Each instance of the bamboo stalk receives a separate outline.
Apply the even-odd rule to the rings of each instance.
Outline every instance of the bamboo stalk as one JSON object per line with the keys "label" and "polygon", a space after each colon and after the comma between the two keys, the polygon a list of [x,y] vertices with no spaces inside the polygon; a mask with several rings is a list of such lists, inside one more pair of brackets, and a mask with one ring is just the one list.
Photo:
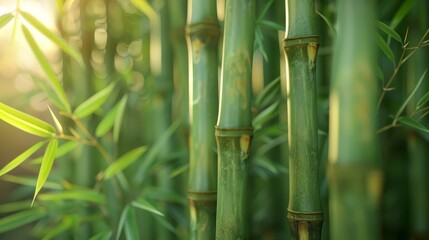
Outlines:
{"label": "bamboo stalk", "polygon": [[255,6],[255,0],[227,0],[225,6],[225,17],[224,40],[222,66],[222,74],[220,88],[220,99],[219,114],[215,133],[218,149],[218,195],[216,227],[216,239],[247,239],[247,165],[248,154],[253,133],[251,122],[251,76],[253,53]]}
{"label": "bamboo stalk", "polygon": [[288,130],[289,152],[289,184],[290,188],[289,197],[288,216],[292,239],[320,239],[323,220],[319,190],[319,171],[316,98],[316,75],[315,71],[318,46],[318,36],[315,32],[314,9],[314,0],[301,1],[291,0],[286,2],[287,15],[286,28],[286,37],[284,41],[284,48],[286,57],[288,104]]}
{"label": "bamboo stalk", "polygon": [[334,54],[333,81],[331,87],[330,102],[331,106],[330,121],[329,164],[328,175],[330,186],[330,202],[331,236],[332,240],[343,239],[379,239],[379,225],[378,202],[381,191],[381,174],[377,152],[377,140],[375,134],[376,126],[377,84],[373,68],[375,64],[375,30],[374,5],[372,0],[363,1],[343,0],[338,2],[338,34],[335,45]]}
{"label": "bamboo stalk", "polygon": [[217,19],[216,4],[215,0],[208,1],[204,0],[192,0],[188,2],[188,20],[187,37],[189,53],[189,103],[191,128],[189,174],[188,196],[190,216],[190,234],[191,239],[215,239],[216,219],[217,161],[216,163],[214,128],[218,107],[218,55],[219,25]]}

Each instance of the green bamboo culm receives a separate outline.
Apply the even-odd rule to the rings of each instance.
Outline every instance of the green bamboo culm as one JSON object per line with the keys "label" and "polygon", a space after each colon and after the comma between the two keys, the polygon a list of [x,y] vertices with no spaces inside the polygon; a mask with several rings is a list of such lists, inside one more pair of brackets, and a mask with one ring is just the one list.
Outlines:
{"label": "green bamboo culm", "polygon": [[323,220],[323,216],[319,192],[319,171],[316,99],[316,65],[318,46],[318,36],[315,32],[315,21],[314,0],[288,0],[286,4],[286,37],[284,41],[284,48],[286,60],[287,78],[288,129],[289,163],[289,195],[288,216],[292,239],[320,239]]}
{"label": "green bamboo culm", "polygon": [[377,81],[374,74],[375,58],[375,19],[374,2],[370,0],[359,1],[349,0],[342,0],[337,3],[338,11],[338,34],[335,43],[333,62],[333,77],[331,85],[330,102],[330,128],[328,177],[330,186],[330,201],[331,239],[335,240],[346,239],[352,240],[365,239],[370,240],[379,238],[380,224],[377,204],[381,191],[381,175],[376,136],[376,115]]}
{"label": "green bamboo culm", "polygon": [[216,120],[218,108],[218,46],[220,29],[217,18],[216,0],[192,0],[188,2],[188,19],[187,36],[189,61],[189,88],[190,130],[191,134],[190,147],[189,180],[188,194],[190,217],[190,239],[205,239],[209,240],[215,238],[216,220],[217,162],[215,136],[214,138]]}
{"label": "green bamboo culm", "polygon": [[251,81],[254,38],[255,0],[226,0],[225,7],[225,17],[222,62],[222,73],[220,87],[220,95],[219,112],[215,134],[218,148],[218,187],[216,233],[216,239],[247,239],[247,187],[248,155],[253,132],[251,114]]}

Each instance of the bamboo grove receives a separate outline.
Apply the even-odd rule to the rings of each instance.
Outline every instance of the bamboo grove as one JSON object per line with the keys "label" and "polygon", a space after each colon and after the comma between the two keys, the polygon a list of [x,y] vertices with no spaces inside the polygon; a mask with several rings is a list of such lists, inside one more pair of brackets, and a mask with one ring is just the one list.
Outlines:
{"label": "bamboo grove", "polygon": [[341,0],[78,0],[33,1],[17,0],[0,3],[0,53],[0,131],[0,192],[0,239],[243,239],[406,239],[421,240],[429,238],[429,163],[427,158],[429,142],[429,106],[428,61],[429,30],[428,3],[423,0],[366,1]]}

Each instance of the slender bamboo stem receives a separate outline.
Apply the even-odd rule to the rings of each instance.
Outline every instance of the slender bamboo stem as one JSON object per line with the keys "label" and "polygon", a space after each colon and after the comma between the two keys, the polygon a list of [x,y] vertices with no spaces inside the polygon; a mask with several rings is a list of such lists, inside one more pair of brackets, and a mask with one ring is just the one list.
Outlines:
{"label": "slender bamboo stem", "polygon": [[379,224],[378,201],[381,193],[382,177],[379,167],[380,163],[377,152],[376,126],[377,102],[377,83],[374,72],[375,58],[375,32],[374,5],[372,0],[359,1],[349,0],[338,1],[338,35],[335,43],[333,77],[331,88],[330,101],[331,107],[330,122],[329,163],[328,175],[330,186],[330,204],[331,236],[332,240],[343,239],[379,239]]}
{"label": "slender bamboo stem", "polygon": [[220,95],[219,114],[215,133],[218,147],[218,193],[216,233],[216,239],[247,239],[247,233],[247,164],[248,155],[253,132],[251,121],[251,79],[254,38],[255,0],[227,0],[225,7],[225,17],[224,40],[222,66],[222,75],[220,87]]}
{"label": "slender bamboo stem", "polygon": [[284,48],[286,57],[287,73],[288,113],[289,168],[289,181],[290,191],[289,196],[288,217],[293,239],[320,239],[323,220],[319,190],[319,169],[317,123],[316,100],[316,75],[315,70],[318,46],[318,37],[315,33],[314,10],[314,0],[301,1],[292,0],[286,2],[287,8],[286,37],[284,41]]}
{"label": "slender bamboo stem", "polygon": [[217,166],[215,148],[214,126],[216,119],[218,107],[218,55],[219,27],[217,19],[216,4],[216,0],[192,0],[188,2],[188,20],[187,37],[189,49],[189,94],[189,102],[191,129],[189,175],[189,182],[188,193],[190,217],[190,227],[191,239],[214,239],[216,227],[216,201],[217,179]]}

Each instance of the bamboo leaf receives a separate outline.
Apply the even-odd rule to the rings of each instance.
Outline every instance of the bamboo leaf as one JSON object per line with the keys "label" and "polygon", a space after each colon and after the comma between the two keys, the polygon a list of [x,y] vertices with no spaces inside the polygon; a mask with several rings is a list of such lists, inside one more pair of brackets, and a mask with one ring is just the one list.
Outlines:
{"label": "bamboo leaf", "polygon": [[256,108],[262,108],[266,106],[268,104],[274,102],[276,98],[277,98],[280,91],[280,76],[269,83],[257,96],[255,102]]}
{"label": "bamboo leaf", "polygon": [[48,229],[50,230],[46,232],[41,240],[49,240],[55,238],[55,237],[71,228],[73,226],[74,222],[71,216],[66,216],[68,217],[63,217],[61,222],[53,227]]}
{"label": "bamboo leaf", "polygon": [[153,199],[157,201],[170,202],[179,204],[184,205],[186,204],[186,199],[182,196],[174,191],[170,189],[162,187],[149,187],[144,189],[144,196],[146,196],[151,199]]}
{"label": "bamboo leaf", "polygon": [[387,58],[394,62],[394,55],[392,51],[384,39],[378,34],[377,35],[377,44],[379,48],[380,48]]}
{"label": "bamboo leaf", "polygon": [[417,103],[417,107],[415,108],[420,109],[429,101],[429,91],[422,97],[421,97]]}
{"label": "bamboo leaf", "polygon": [[7,14],[2,14],[4,15],[0,16],[0,29],[10,22],[13,18],[13,15],[10,13],[5,13]]}
{"label": "bamboo leaf", "polygon": [[337,35],[336,32],[335,28],[334,28],[332,23],[327,19],[329,18],[326,18],[323,14],[316,10],[316,12],[324,21],[327,25],[330,31],[332,32],[334,36]]}
{"label": "bamboo leaf", "polygon": [[98,233],[90,238],[89,240],[107,240],[111,239],[112,233],[112,231],[105,231]]}
{"label": "bamboo leaf", "polygon": [[147,153],[144,158],[143,165],[142,163],[136,172],[134,176],[134,180],[137,184],[141,183],[146,176],[146,174],[156,158],[156,157],[163,149],[165,145],[165,144],[177,129],[179,126],[181,121],[180,120],[176,120],[158,139],[155,143],[150,149],[148,153]]}
{"label": "bamboo leaf", "polygon": [[258,23],[257,24],[261,25],[261,26],[271,30],[279,31],[283,31],[285,28],[285,27],[277,23],[271,21],[265,20],[260,20],[256,22]]}
{"label": "bamboo leaf", "polygon": [[95,94],[75,108],[74,115],[78,118],[84,118],[88,116],[94,112],[101,107],[101,106],[107,100],[111,93],[114,88],[115,84],[113,83],[112,83],[97,93]]}
{"label": "bamboo leaf", "polygon": [[123,170],[130,165],[140,157],[147,151],[147,147],[146,146],[142,146],[142,147],[137,148],[130,151],[122,156],[117,160],[111,164],[109,166],[105,171],[104,175],[105,179],[109,179],[117,174]]}
{"label": "bamboo leaf", "polygon": [[51,102],[59,109],[63,109],[63,105],[57,94],[53,91],[52,90],[47,82],[39,77],[35,76],[32,76],[32,78],[36,84],[40,89],[40,90],[46,94],[50,102]]}
{"label": "bamboo leaf", "polygon": [[42,23],[29,13],[21,10],[20,13],[27,22],[29,23],[41,33],[50,40],[54,43],[67,54],[73,58],[82,66],[84,66],[83,60],[81,56],[78,51],[77,51],[65,41],[60,37],[55,34],[42,24]]}
{"label": "bamboo leaf", "polygon": [[15,214],[9,215],[1,219],[0,220],[0,233],[2,233],[15,229],[42,218],[47,215],[47,212],[41,209],[30,209],[30,210],[19,212]]}
{"label": "bamboo leaf", "polygon": [[96,130],[96,136],[99,137],[103,136],[104,135],[110,130],[111,130],[114,124],[116,117],[118,113],[119,106],[121,105],[121,102],[118,102],[106,115],[101,121],[97,127]]}
{"label": "bamboo leaf", "polygon": [[0,118],[11,125],[24,131],[31,134],[42,137],[51,137],[55,136],[55,129],[49,124],[41,120],[20,111],[6,105],[0,102]]}
{"label": "bamboo leaf", "polygon": [[153,24],[157,25],[159,21],[159,18],[155,10],[152,8],[147,0],[131,0],[131,3],[144,14],[148,17]]}
{"label": "bamboo leaf", "polygon": [[56,201],[73,200],[91,202],[99,204],[104,204],[106,203],[106,199],[105,195],[102,194],[95,190],[89,189],[78,189],[76,190],[68,190],[59,192],[49,193],[40,194],[38,198],[41,200],[46,201]]}
{"label": "bamboo leaf", "polygon": [[117,231],[116,240],[119,240],[121,235],[122,230],[125,224],[130,207],[129,205],[126,205],[123,210],[121,214],[117,229]]}
{"label": "bamboo leaf", "polygon": [[404,110],[406,106],[407,106],[409,102],[415,94],[423,81],[425,76],[427,72],[427,70],[424,71],[424,72],[417,83],[413,90],[409,95],[402,105],[401,106],[395,116],[393,123],[393,125],[395,125],[397,120]]}
{"label": "bamboo leaf", "polygon": [[18,166],[24,161],[27,159],[39,149],[43,146],[45,142],[39,142],[37,143],[22,153],[10,162],[0,170],[0,176],[4,175]]}
{"label": "bamboo leaf", "polygon": [[139,198],[141,199],[136,200],[131,203],[133,207],[139,208],[143,210],[145,210],[154,214],[164,217],[165,215],[154,207],[151,203],[142,198]]}
{"label": "bamboo leaf", "polygon": [[393,29],[395,29],[401,22],[404,18],[409,12],[412,8],[414,4],[415,0],[405,0],[392,19],[390,26]]}
{"label": "bamboo leaf", "polygon": [[58,146],[58,140],[56,139],[52,139],[49,143],[45,152],[41,166],[39,172],[36,184],[36,187],[33,198],[32,203],[33,204],[35,199],[45,183],[48,177],[55,159]]}
{"label": "bamboo leaf", "polygon": [[24,201],[13,202],[0,205],[0,213],[7,213],[19,211],[23,210],[28,209],[31,203],[31,201],[24,200]]}
{"label": "bamboo leaf", "polygon": [[399,34],[387,25],[382,22],[378,21],[377,22],[377,27],[390,36],[394,39],[401,43],[402,43],[402,39]]}
{"label": "bamboo leaf", "polygon": [[49,106],[48,107],[48,108],[50,112],[59,133],[61,134],[63,133],[63,129],[61,124],[60,122],[55,115]]}
{"label": "bamboo leaf", "polygon": [[43,70],[47,76],[53,88],[61,103],[60,109],[67,112],[70,112],[70,107],[65,93],[56,75],[51,66],[51,65],[37,44],[34,38],[31,34],[29,30],[23,25],[22,26],[23,33],[26,39],[37,59]]}
{"label": "bamboo leaf", "polygon": [[429,133],[429,129],[424,126],[424,125],[417,121],[412,118],[404,116],[404,117],[399,118],[399,120],[398,121],[403,124],[410,127],[424,132]]}
{"label": "bamboo leaf", "polygon": [[379,79],[382,80],[384,79],[384,74],[381,68],[379,67],[381,66],[377,66],[376,70],[376,74]]}
{"label": "bamboo leaf", "polygon": [[[63,156],[69,153],[73,150],[78,146],[79,146],[79,143],[75,141],[69,141],[65,143],[58,147],[56,157],[58,158]],[[42,163],[43,157],[44,156],[33,159],[31,162],[31,164],[38,164]]]}
{"label": "bamboo leaf", "polygon": [[139,232],[139,230],[136,217],[136,213],[134,208],[129,208],[126,221],[125,224],[125,233],[126,239],[140,239]]}
{"label": "bamboo leaf", "polygon": [[256,130],[261,129],[264,124],[278,114],[279,105],[279,101],[277,101],[258,114],[253,120],[253,122],[252,124]]}
{"label": "bamboo leaf", "polygon": [[121,100],[119,103],[118,112],[115,119],[114,126],[113,138],[115,143],[118,143],[119,139],[119,136],[121,128],[123,118],[125,111],[127,100],[128,96],[126,94]]}
{"label": "bamboo leaf", "polygon": [[[35,187],[37,180],[32,177],[26,177],[10,175],[7,174],[2,176],[2,180],[13,183],[28,186]],[[59,190],[63,189],[63,186],[60,184],[48,181],[44,184],[44,188],[50,189],[53,190]]]}
{"label": "bamboo leaf", "polygon": [[258,20],[262,19],[265,15],[271,6],[274,1],[275,0],[271,0],[267,3],[266,4],[263,9],[260,13],[259,17],[256,19]]}

